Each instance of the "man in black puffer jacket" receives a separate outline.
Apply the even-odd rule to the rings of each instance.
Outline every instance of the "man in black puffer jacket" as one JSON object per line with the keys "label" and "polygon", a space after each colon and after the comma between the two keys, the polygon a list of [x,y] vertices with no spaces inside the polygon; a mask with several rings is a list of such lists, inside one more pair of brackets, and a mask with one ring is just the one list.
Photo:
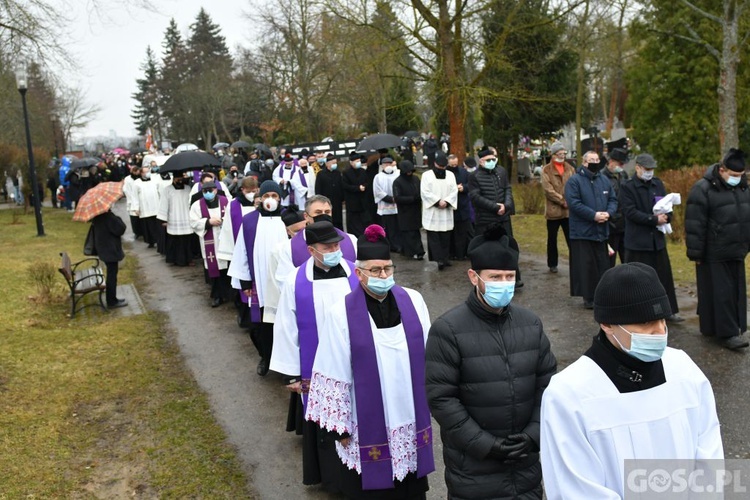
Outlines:
{"label": "man in black puffer jacket", "polygon": [[703,335],[716,337],[724,347],[733,350],[747,348],[750,343],[740,337],[747,329],[747,304],[745,266],[744,262],[750,248],[750,192],[745,174],[745,156],[742,151],[731,149],[721,163],[711,166],[703,178],[696,183],[691,190],[687,202],[685,220],[687,257],[696,263],[696,269],[700,330]]}
{"label": "man in black puffer jacket", "polygon": [[426,386],[431,413],[440,425],[449,500],[524,499],[542,499],[541,466],[539,462],[540,410],[542,395],[556,369],[557,364],[540,319],[530,311],[511,304],[518,256],[498,227],[493,224],[484,234],[473,239],[469,247],[472,268],[467,272],[474,287],[465,302],[436,319],[430,330],[426,350]]}

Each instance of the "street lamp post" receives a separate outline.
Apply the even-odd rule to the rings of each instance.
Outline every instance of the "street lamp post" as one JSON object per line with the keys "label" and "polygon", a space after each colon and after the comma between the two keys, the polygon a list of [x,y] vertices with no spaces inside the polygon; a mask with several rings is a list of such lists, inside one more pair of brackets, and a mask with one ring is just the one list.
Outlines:
{"label": "street lamp post", "polygon": [[30,132],[26,99],[26,93],[28,89],[28,76],[25,64],[21,64],[16,71],[16,79],[17,87],[22,98],[23,109],[29,164],[29,174],[31,178],[31,183],[34,203],[34,207],[37,229],[37,236],[45,236],[42,218],[41,205],[32,147]]}

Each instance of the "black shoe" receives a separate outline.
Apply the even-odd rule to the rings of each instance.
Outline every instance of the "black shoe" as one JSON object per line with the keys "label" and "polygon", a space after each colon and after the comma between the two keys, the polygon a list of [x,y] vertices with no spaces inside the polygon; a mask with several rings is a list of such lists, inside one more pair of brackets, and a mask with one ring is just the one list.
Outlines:
{"label": "black shoe", "polygon": [[146,247],[148,248],[151,249],[149,248],[154,248],[154,244],[150,244]]}
{"label": "black shoe", "polygon": [[587,309],[593,309],[594,307],[593,301],[591,301],[584,299],[583,302],[584,308]]}
{"label": "black shoe", "polygon": [[108,309],[113,309],[125,307],[128,305],[127,301],[123,299],[117,299],[116,302],[107,305]]}
{"label": "black shoe", "polygon": [[443,262],[444,266],[449,267],[453,266],[452,265],[452,263],[448,260],[446,260]]}
{"label": "black shoe", "polygon": [[558,273],[558,271],[557,267],[550,267],[549,270],[549,272],[554,274]]}
{"label": "black shoe", "polygon": [[680,316],[676,314],[674,314],[666,318],[666,321],[672,323],[679,323],[685,321],[685,319]]}
{"label": "black shoe", "polygon": [[441,262],[438,262],[438,270],[441,271],[445,268],[445,264]]}
{"label": "black shoe", "polygon": [[424,259],[424,254],[419,254],[417,255],[416,256],[416,260],[421,261],[425,260]]}
{"label": "black shoe", "polygon": [[721,343],[722,346],[728,349],[733,350],[738,350],[742,349],[747,348],[750,344],[747,340],[743,339],[738,336],[735,336],[724,339]]}
{"label": "black shoe", "polygon": [[262,358],[261,359],[257,366],[256,372],[258,375],[263,377],[266,376],[269,370],[269,363],[266,359]]}
{"label": "black shoe", "polygon": [[214,308],[220,306],[224,302],[222,298],[214,298],[213,300],[212,298],[211,307]]}

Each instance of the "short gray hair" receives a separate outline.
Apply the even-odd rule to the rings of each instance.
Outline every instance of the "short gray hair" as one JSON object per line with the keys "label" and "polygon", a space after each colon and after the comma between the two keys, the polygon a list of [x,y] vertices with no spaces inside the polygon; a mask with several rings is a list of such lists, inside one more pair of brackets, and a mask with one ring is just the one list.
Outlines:
{"label": "short gray hair", "polygon": [[310,206],[314,203],[324,203],[330,205],[332,208],[332,202],[328,197],[321,195],[316,194],[308,198],[305,203],[305,212],[307,212]]}

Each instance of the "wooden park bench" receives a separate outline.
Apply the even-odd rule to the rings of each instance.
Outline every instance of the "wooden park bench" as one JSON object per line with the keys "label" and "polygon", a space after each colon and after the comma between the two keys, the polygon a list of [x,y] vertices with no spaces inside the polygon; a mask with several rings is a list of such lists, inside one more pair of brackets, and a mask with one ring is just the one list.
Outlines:
{"label": "wooden park bench", "polygon": [[[72,304],[70,317],[73,318],[77,312],[92,304],[88,304],[84,305],[79,308],[77,307],[86,295],[93,292],[99,292],[99,304],[105,311],[108,310],[104,300],[106,288],[105,277],[98,258],[87,258],[83,260],[72,264],[70,258],[66,252],[60,253],[62,259],[59,271],[65,278],[70,290]],[[89,267],[82,266],[87,263],[92,263]]]}

